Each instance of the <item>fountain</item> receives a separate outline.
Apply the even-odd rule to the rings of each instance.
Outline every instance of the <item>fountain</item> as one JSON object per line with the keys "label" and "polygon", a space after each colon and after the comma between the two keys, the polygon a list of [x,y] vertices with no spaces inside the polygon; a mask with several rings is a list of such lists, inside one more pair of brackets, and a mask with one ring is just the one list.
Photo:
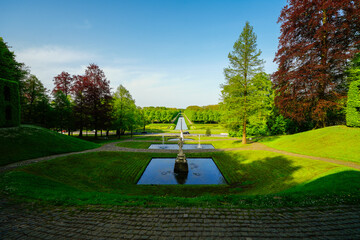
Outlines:
{"label": "fountain", "polygon": [[164,143],[164,135],[162,135],[162,145],[160,145],[159,149],[167,149],[167,147]]}
{"label": "fountain", "polygon": [[[137,183],[141,185],[144,184],[197,184],[226,184],[226,181],[217,167],[212,158],[186,158],[183,149],[196,149],[196,144],[184,144],[184,139],[182,127],[182,120],[180,123],[181,127],[180,132],[180,136],[178,140],[178,144],[164,144],[164,134],[162,144],[152,144],[148,149],[164,149],[164,148],[176,150],[178,147],[179,151],[176,158],[152,158],[148,165],[139,179]],[[198,148],[209,149],[215,149],[211,144],[200,145],[200,134],[199,137],[199,143]]]}
{"label": "fountain", "polygon": [[183,148],[182,150],[183,144],[183,140],[180,136],[178,144],[179,148],[179,153],[175,161],[174,169],[174,173],[183,174],[187,174],[189,170],[188,169],[188,165],[185,154],[183,152]]}
{"label": "fountain", "polygon": [[200,143],[200,134],[198,135],[199,139],[199,142],[197,148],[199,149],[203,148],[202,147]]}

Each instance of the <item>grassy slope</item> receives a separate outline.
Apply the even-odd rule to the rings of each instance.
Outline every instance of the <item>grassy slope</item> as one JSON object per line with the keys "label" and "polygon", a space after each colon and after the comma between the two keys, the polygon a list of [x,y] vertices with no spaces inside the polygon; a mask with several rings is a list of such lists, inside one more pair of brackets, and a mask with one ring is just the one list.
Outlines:
{"label": "grassy slope", "polygon": [[296,153],[321,157],[324,157],[356,162],[360,163],[360,128],[351,128],[344,126],[333,126],[291,135],[286,135],[278,137],[271,137],[263,140],[263,143],[268,146],[278,149]]}
{"label": "grassy slope", "polygon": [[99,147],[99,145],[69,136],[63,135],[44,128],[27,125],[23,125],[19,127],[9,128],[0,128],[0,165],[4,165],[23,160],[45,156],[55,154],[79,151]]}
{"label": "grassy slope", "polygon": [[[328,163],[293,157],[273,153],[258,151],[241,151],[237,152],[224,152],[210,153],[229,183],[229,186],[165,186],[136,186],[136,182],[152,157],[175,157],[174,154],[99,152],[69,156],[35,164],[10,172],[0,175],[0,188],[3,192],[22,196],[26,199],[39,199],[62,204],[109,204],[132,205],[175,206],[179,205],[188,206],[221,206],[262,207],[298,205],[309,205],[317,204],[345,202],[344,197],[355,196],[355,201],[359,201],[360,172]],[[188,157],[209,157],[209,153],[199,153],[197,154],[188,154]],[[324,193],[331,194],[330,198],[323,199]],[[281,200],[273,198],[281,195]]]}

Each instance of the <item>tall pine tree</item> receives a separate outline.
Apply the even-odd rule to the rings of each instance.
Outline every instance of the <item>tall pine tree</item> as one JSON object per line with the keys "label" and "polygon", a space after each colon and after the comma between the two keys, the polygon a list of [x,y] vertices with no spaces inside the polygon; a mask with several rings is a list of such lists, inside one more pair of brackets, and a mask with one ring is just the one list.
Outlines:
{"label": "tall pine tree", "polygon": [[229,66],[223,70],[224,72],[226,83],[222,85],[222,106],[225,111],[223,118],[228,128],[237,131],[242,128],[242,143],[246,145],[246,129],[248,118],[258,106],[259,100],[258,91],[261,87],[263,83],[260,78],[254,77],[263,70],[263,60],[259,59],[261,51],[257,50],[257,46],[256,42],[257,38],[253,31],[253,27],[247,21],[239,37],[239,38],[234,44],[232,52],[228,54]]}

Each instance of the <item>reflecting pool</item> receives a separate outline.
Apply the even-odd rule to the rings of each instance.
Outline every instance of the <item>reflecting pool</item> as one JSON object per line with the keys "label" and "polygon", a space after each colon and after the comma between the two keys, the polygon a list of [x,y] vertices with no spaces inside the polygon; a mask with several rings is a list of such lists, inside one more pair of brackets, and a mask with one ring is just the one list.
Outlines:
{"label": "reflecting pool", "polygon": [[197,185],[205,184],[203,185],[214,184],[227,184],[226,181],[217,167],[212,158],[187,158],[189,168],[189,172],[184,174],[178,174],[174,173],[175,158],[153,158],[150,162],[142,175],[139,180],[137,184],[187,184],[192,185],[199,184]]}

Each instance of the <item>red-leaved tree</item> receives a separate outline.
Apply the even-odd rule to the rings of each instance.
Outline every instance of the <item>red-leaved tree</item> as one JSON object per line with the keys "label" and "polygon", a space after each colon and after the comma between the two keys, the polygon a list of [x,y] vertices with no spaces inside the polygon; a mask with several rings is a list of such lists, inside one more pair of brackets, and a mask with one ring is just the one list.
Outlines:
{"label": "red-leaved tree", "polygon": [[75,125],[79,130],[79,137],[83,136],[83,129],[88,125],[89,121],[88,107],[86,103],[87,90],[89,85],[89,82],[87,78],[81,75],[75,75],[73,76],[74,82],[71,91],[74,97],[74,112],[73,110],[74,115]]}
{"label": "red-leaved tree", "polygon": [[69,95],[72,89],[73,80],[72,76],[68,73],[64,71],[62,73],[53,78],[54,83],[55,87],[54,85],[53,93],[54,93],[60,90],[67,96]]}
{"label": "red-leaved tree", "polygon": [[[94,64],[90,64],[87,68],[85,72],[84,78],[86,79],[87,83],[86,93],[85,98],[86,103],[89,113],[91,121],[91,125],[95,130],[95,139],[97,136],[97,131],[102,125],[110,116],[111,109],[103,104],[110,104],[111,95],[110,92],[109,82],[106,78],[104,73],[98,66]],[[105,109],[109,109],[106,112]]]}
{"label": "red-leaved tree", "polygon": [[327,113],[337,108],[340,99],[346,95],[344,84],[344,71],[349,61],[357,53],[360,42],[360,0],[288,0],[288,4],[282,10],[278,21],[281,25],[281,33],[278,50],[274,61],[280,66],[272,76],[276,93],[275,102],[282,114],[300,123],[307,121],[314,121],[317,127],[325,126],[327,121]]}

